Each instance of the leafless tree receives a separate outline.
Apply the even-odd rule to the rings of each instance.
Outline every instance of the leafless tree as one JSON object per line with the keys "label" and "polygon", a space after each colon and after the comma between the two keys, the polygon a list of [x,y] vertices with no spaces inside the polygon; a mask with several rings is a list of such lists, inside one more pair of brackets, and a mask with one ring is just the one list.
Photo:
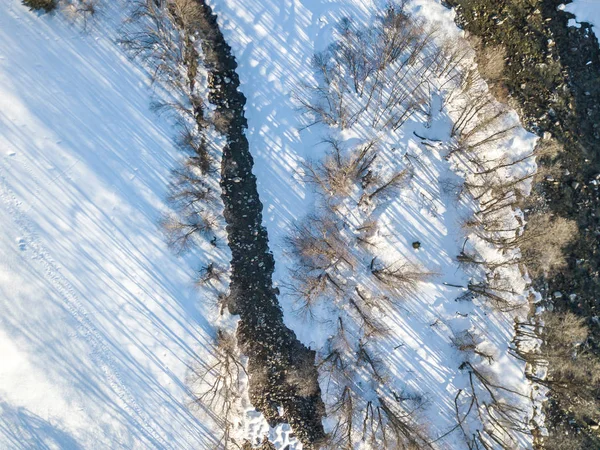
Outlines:
{"label": "leafless tree", "polygon": [[180,253],[189,249],[193,241],[200,236],[208,237],[213,235],[219,224],[218,218],[213,214],[207,211],[191,211],[183,216],[171,215],[167,215],[162,221],[162,226],[166,234],[169,245],[176,251]]}
{"label": "leafless tree", "polygon": [[371,248],[376,247],[372,240],[377,232],[378,228],[378,222],[374,219],[366,219],[360,226],[356,228],[356,238],[360,246],[361,245],[366,246]]}
{"label": "leafless tree", "polygon": [[493,98],[486,92],[480,92],[474,95],[469,91],[466,92],[466,106],[460,110],[460,112],[457,118],[454,122],[451,132],[452,137],[462,134],[464,130],[468,129],[470,124],[474,122],[478,115],[494,104]]}
{"label": "leafless tree", "polygon": [[371,192],[366,192],[361,200],[363,203],[366,199],[369,201],[373,201],[374,199],[383,197],[392,193],[400,188],[405,185],[407,181],[411,176],[410,170],[406,169],[402,169],[394,174],[388,179],[378,186],[375,186]]}
{"label": "leafless tree", "polygon": [[185,81],[182,77],[185,59],[185,44],[179,31],[164,7],[151,0],[135,0],[131,20],[137,22],[134,30],[125,32],[119,41],[130,53],[135,58],[140,58],[150,69],[153,80],[159,80],[169,85],[180,92],[185,87]]}
{"label": "leafless tree", "polygon": [[[387,449],[432,449],[426,428],[418,421],[418,416],[425,403],[421,396],[394,391],[387,386],[384,364],[372,352],[364,342],[359,342],[357,346],[345,351],[338,348],[328,354],[321,364],[328,366],[328,371],[337,374],[326,383],[329,397],[333,399],[328,408],[329,415],[333,420],[333,429],[324,448],[352,450],[357,442],[365,442],[371,445],[382,446]],[[364,371],[367,380],[372,380],[366,385],[359,385],[353,374],[357,371]],[[364,395],[365,388],[373,391],[368,396]]]}
{"label": "leafless tree", "polygon": [[201,268],[198,274],[197,285],[203,285],[215,281],[220,282],[225,272],[223,268],[211,262],[205,266]]}
{"label": "leafless tree", "polygon": [[442,52],[442,56],[439,60],[437,67],[437,75],[441,78],[446,77],[452,81],[452,74],[465,72],[462,68],[463,63],[472,55],[472,51],[469,45],[465,45],[466,43],[462,38],[453,38],[445,41],[441,48]]}
{"label": "leafless tree", "polygon": [[[497,382],[491,375],[466,360],[459,368],[467,372],[469,381],[468,388],[459,390],[455,399],[455,412],[458,426],[461,430],[469,449],[490,449],[498,447],[503,449],[516,448],[517,444],[516,435],[521,434],[526,435],[530,434],[525,412],[519,404],[519,398],[527,398],[524,394],[504,386]],[[481,425],[473,427],[470,423],[471,419]],[[464,397],[462,405],[459,404]]]}
{"label": "leafless tree", "polygon": [[371,141],[347,151],[342,148],[340,143],[332,139],[328,139],[329,149],[324,160],[316,162],[307,162],[303,164],[303,169],[305,180],[310,183],[315,185],[321,194],[331,197],[344,197],[349,195],[357,182],[364,181],[369,173],[369,169],[377,156],[376,141]]}
{"label": "leafless tree", "polygon": [[350,268],[354,267],[353,257],[347,244],[347,240],[343,235],[342,230],[333,216],[312,215],[296,226],[291,236],[287,240],[293,255],[297,258],[301,266],[306,267],[310,270],[319,270],[326,271],[335,268],[341,264],[345,264]]}
{"label": "leafless tree", "polygon": [[388,335],[390,330],[384,323],[376,311],[381,311],[383,306],[386,306],[389,300],[377,297],[373,298],[365,289],[355,285],[356,297],[350,297],[348,301],[349,302],[351,314],[354,314],[357,319],[356,321],[360,326],[365,339],[379,338]]}
{"label": "leafless tree", "polygon": [[211,409],[219,418],[223,434],[219,446],[226,448],[232,448],[231,434],[234,426],[234,417],[236,413],[236,403],[239,399],[241,386],[241,376],[247,376],[244,366],[241,362],[235,336],[224,330],[218,329],[211,362],[204,368],[196,371],[191,384],[195,390],[196,402]]}
{"label": "leafless tree", "polygon": [[338,27],[338,41],[323,52],[314,56],[313,65],[319,82],[315,85],[304,85],[295,96],[301,110],[311,118],[311,124],[320,123],[338,126],[343,129],[350,127],[366,114],[370,115],[372,127],[397,129],[416,112],[425,111],[429,92],[427,83],[428,73],[434,70],[435,64],[428,56],[429,49],[433,47],[434,29],[428,29],[420,22],[406,13],[402,5],[396,5],[388,7],[376,25],[369,29],[361,29],[350,19],[343,20]]}
{"label": "leafless tree", "polygon": [[327,294],[333,299],[343,296],[344,291],[339,274],[341,268],[354,268],[355,262],[349,244],[334,216],[330,214],[325,216],[316,215],[310,216],[300,223],[296,225],[294,230],[287,240],[288,247],[297,264],[291,273],[293,282],[288,285],[290,291],[300,305],[299,311],[304,314],[312,315],[312,311],[317,301]]}
{"label": "leafless tree", "polygon": [[402,295],[408,295],[413,293],[418,289],[418,285],[423,282],[428,281],[434,274],[430,272],[426,272],[414,265],[404,262],[396,262],[391,264],[379,263],[376,257],[373,258],[369,267],[372,274],[379,283],[387,289],[397,292]]}
{"label": "leafless tree", "polygon": [[491,354],[481,349],[480,344],[482,344],[483,340],[467,330],[465,330],[452,336],[450,339],[452,343],[456,348],[456,349],[469,355],[476,355],[486,360],[490,365],[494,360],[494,356]]}
{"label": "leafless tree", "polygon": [[500,259],[492,261],[487,260],[480,256],[473,250],[465,250],[464,247],[456,258],[460,265],[471,266],[481,266],[490,271],[503,267],[517,265],[523,261],[518,257],[512,257],[508,259]]}
{"label": "leafless tree", "polygon": [[186,166],[174,170],[168,199],[181,213],[186,214],[190,211],[202,210],[214,205],[217,195],[206,176],[202,174],[202,170],[197,167],[194,161],[189,161]]}
{"label": "leafless tree", "polygon": [[201,132],[199,132],[186,126],[182,126],[180,132],[178,143],[179,147],[188,153],[189,155],[188,159],[185,164],[189,168],[193,167],[199,169],[200,173],[204,175],[213,174],[217,171],[214,166],[214,159],[212,155],[205,135]]}
{"label": "leafless tree", "polygon": [[488,276],[484,281],[476,282],[470,281],[466,292],[459,297],[458,300],[469,300],[478,298],[490,304],[497,310],[507,312],[516,310],[525,306],[525,301],[518,299],[518,292],[514,291],[511,286],[509,281],[500,277],[496,278]]}

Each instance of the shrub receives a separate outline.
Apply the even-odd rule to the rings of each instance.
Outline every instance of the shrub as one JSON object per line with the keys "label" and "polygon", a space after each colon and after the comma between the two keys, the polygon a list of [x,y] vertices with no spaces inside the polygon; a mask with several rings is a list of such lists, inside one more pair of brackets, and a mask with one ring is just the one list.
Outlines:
{"label": "shrub", "polygon": [[550,160],[555,159],[558,155],[564,151],[564,146],[557,141],[557,140],[547,133],[544,138],[539,140],[536,147],[535,152],[538,157],[542,158],[546,158]]}
{"label": "shrub", "polygon": [[541,350],[544,358],[548,361],[549,367],[548,377],[540,382],[549,387],[551,391],[550,396],[579,421],[588,421],[597,422],[600,418],[600,401],[598,395],[598,387],[600,383],[600,361],[592,352],[586,343],[588,336],[588,329],[583,318],[579,318],[572,313],[555,313],[547,312],[543,315],[544,325],[542,332],[543,345]]}
{"label": "shrub", "polygon": [[22,0],[23,5],[28,7],[32,10],[37,10],[35,11],[44,10],[45,12],[49,12],[55,9],[57,6],[56,0]]}
{"label": "shrub", "polygon": [[61,10],[68,18],[74,22],[80,22],[85,30],[87,29],[87,25],[90,18],[96,14],[99,0],[69,0],[69,1],[61,5]]}
{"label": "shrub", "polygon": [[502,78],[504,71],[507,51],[505,47],[501,45],[493,45],[482,48],[482,51],[476,56],[478,56],[477,60],[480,73],[484,79],[493,83],[497,82]]}
{"label": "shrub", "polygon": [[559,270],[567,266],[567,262],[564,252],[564,248],[573,240],[577,237],[578,233],[577,225],[574,221],[560,217],[553,218],[547,214],[536,214],[528,218],[528,222],[524,233],[520,243],[523,259],[532,275],[537,276],[554,273]]}
{"label": "shrub", "polygon": [[[539,349],[530,349],[519,354],[521,358],[533,365],[541,363],[549,368],[545,377],[530,374],[529,379],[549,388],[548,397],[559,410],[566,413],[565,417],[571,425],[585,426],[600,423],[600,359],[595,355],[589,340],[589,331],[584,318],[579,317],[570,312],[562,313],[547,311],[540,316],[543,323],[535,324],[521,324],[519,335],[542,340]],[[570,438],[560,444],[556,443],[552,448],[580,448],[579,446],[568,447],[566,441],[570,442]],[[551,434],[560,437],[561,433],[558,429]],[[544,448],[551,448],[545,445]]]}

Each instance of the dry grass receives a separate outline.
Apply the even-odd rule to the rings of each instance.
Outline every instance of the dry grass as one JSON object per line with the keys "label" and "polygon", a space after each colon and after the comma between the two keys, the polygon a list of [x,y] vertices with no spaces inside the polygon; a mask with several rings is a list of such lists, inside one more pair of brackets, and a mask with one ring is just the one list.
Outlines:
{"label": "dry grass", "polygon": [[548,214],[539,213],[529,217],[526,228],[520,243],[520,246],[524,261],[533,276],[549,275],[558,271],[566,267],[567,263],[566,256],[564,252],[565,247],[577,237],[579,231],[576,222],[562,217],[553,217]]}

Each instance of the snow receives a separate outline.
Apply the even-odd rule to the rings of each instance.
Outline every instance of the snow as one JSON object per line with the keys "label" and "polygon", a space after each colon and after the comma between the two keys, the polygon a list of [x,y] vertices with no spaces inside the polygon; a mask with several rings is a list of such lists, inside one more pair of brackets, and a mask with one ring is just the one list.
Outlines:
{"label": "snow", "polygon": [[[432,138],[448,139],[450,126],[449,111],[437,114],[430,129],[424,129],[422,124],[407,124],[398,135],[383,136],[386,154],[382,157],[390,167],[400,163],[403,154],[410,153],[421,159],[410,188],[404,190],[384,211],[381,219],[383,256],[389,260],[402,256],[439,275],[425,285],[416,296],[405,300],[397,311],[388,314],[385,323],[392,327],[395,346],[388,342],[380,347],[380,355],[394,367],[394,385],[400,390],[404,387],[422,394],[430,401],[424,419],[435,438],[455,426],[453,400],[458,390],[467,387],[467,377],[457,369],[462,359],[449,338],[465,329],[485,338],[497,359],[490,370],[504,383],[527,395],[530,388],[524,376],[524,365],[508,355],[507,350],[512,337],[512,314],[499,314],[484,308],[454,301],[463,291],[445,283],[465,286],[471,274],[459,269],[455,260],[466,237],[459,224],[472,206],[459,205],[441,188],[443,180],[456,178],[460,168],[451,167],[440,154],[423,147],[412,134],[413,130]],[[248,137],[255,160],[255,167],[261,199],[265,206],[264,216],[276,262],[275,280],[283,287],[280,299],[286,313],[286,322],[306,345],[318,350],[324,345],[336,324],[326,310],[314,320],[306,320],[299,314],[292,295],[283,288],[290,283],[290,269],[294,267],[285,242],[295,222],[314,211],[318,201],[311,186],[305,184],[300,174],[302,161],[322,159],[325,147],[320,143],[331,131],[318,126],[306,128],[292,98],[299,86],[314,80],[310,62],[314,53],[325,48],[333,39],[335,25],[341,17],[350,16],[366,24],[371,23],[378,3],[373,1],[277,0],[210,0],[224,33],[237,58],[242,90],[248,98],[246,113],[249,123]],[[442,35],[457,37],[460,33],[453,21],[453,13],[434,0],[415,0],[408,4],[416,15],[440,26]],[[515,158],[531,151],[536,138],[519,127],[508,141],[489,158],[505,154]],[[456,432],[442,442],[449,448],[465,448],[460,433]],[[525,288],[525,282],[516,269],[506,271],[517,289]],[[278,430],[270,430],[269,435],[279,449],[287,445]],[[255,433],[257,417],[247,417],[248,434]],[[424,245],[416,253],[411,245],[416,239]],[[358,211],[347,210],[351,222],[357,219]],[[528,448],[531,444],[526,438],[519,442],[520,448]],[[346,140],[364,133],[363,129],[353,136],[340,136]],[[349,274],[351,283],[361,275]],[[259,430],[267,434],[268,428],[263,426]],[[510,119],[519,122],[514,112]]]}
{"label": "snow", "polygon": [[[164,201],[170,172],[179,157],[173,145],[174,124],[148,109],[153,92],[146,74],[115,45],[123,3],[102,7],[87,34],[58,15],[39,16],[28,11],[16,0],[0,3],[0,144],[0,254],[0,448],[209,448],[215,441],[215,426],[203,412],[190,409],[189,373],[206,359],[216,313],[202,302],[211,292],[199,292],[191,286],[196,270],[209,259],[224,265],[228,259],[226,249],[204,249],[178,258],[167,247],[157,224],[168,208]],[[483,305],[455,301],[463,287],[476,272],[457,267],[456,258],[466,239],[460,223],[476,206],[471,202],[457,202],[443,183],[464,176],[462,165],[421,144],[412,132],[446,140],[460,103],[434,114],[430,129],[418,121],[408,122],[399,132],[382,137],[382,171],[402,167],[407,153],[419,159],[409,186],[387,203],[381,214],[382,232],[378,239],[384,259],[406,258],[436,275],[384,319],[393,330],[392,338],[382,343],[380,354],[393,367],[393,386],[422,394],[429,402],[422,415],[435,438],[456,426],[453,407],[457,390],[468,388],[468,377],[457,368],[463,360],[450,340],[467,329],[497,357],[488,370],[510,388],[529,394],[523,365],[508,355],[514,313],[498,313]],[[295,312],[294,298],[284,288],[293,264],[284,241],[295,223],[314,210],[318,199],[300,175],[301,162],[323,158],[324,126],[305,128],[291,94],[300,84],[314,82],[310,61],[313,55],[333,41],[335,23],[347,15],[368,26],[381,2],[357,0],[209,0],[237,58],[249,125],[248,135],[272,250],[276,261],[275,281],[283,288],[280,298],[288,324],[305,344],[320,350],[331,331],[331,324],[305,320]],[[286,424],[272,431],[243,398],[245,412],[236,436],[260,439],[267,434],[278,448],[300,449]],[[434,0],[412,0],[409,7],[418,16],[441,27],[441,35],[457,38],[461,34],[454,24],[453,13]],[[536,140],[520,127],[489,157],[527,155]],[[439,441],[444,448],[465,448],[458,431]],[[506,274],[521,291],[526,283],[516,268]],[[348,142],[374,130],[356,129],[339,136]],[[472,238],[479,251],[496,256],[488,247]],[[362,212],[349,210],[350,221],[358,221]],[[529,439],[523,436],[518,448],[530,447]],[[417,239],[423,246],[416,252],[411,245]]]}
{"label": "snow", "polygon": [[0,2],[0,188],[0,254],[0,448],[207,448],[214,439],[210,421],[192,413],[186,379],[191,367],[197,367],[209,340],[210,325],[191,282],[195,268],[190,261],[173,256],[156,224],[166,208],[164,201],[169,174],[178,154],[172,143],[172,125],[149,110],[151,91],[148,78],[114,43],[121,5],[99,10],[98,24],[84,34],[80,26],[67,23],[60,14],[39,16],[28,11],[18,0]]}
{"label": "snow", "polygon": [[569,26],[578,26],[577,23],[588,22],[594,26],[594,33],[598,35],[598,27],[600,27],[600,0],[574,0],[573,2],[566,5],[561,5],[558,7],[575,15],[576,19],[574,20],[575,24],[572,23],[572,18],[569,22]]}

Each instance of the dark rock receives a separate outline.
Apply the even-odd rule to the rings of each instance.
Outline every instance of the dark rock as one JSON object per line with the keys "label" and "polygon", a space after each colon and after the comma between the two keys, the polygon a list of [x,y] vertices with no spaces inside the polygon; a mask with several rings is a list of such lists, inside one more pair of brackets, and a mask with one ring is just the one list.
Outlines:
{"label": "dark rock", "polygon": [[[223,149],[221,171],[221,184],[227,235],[232,256],[230,290],[227,300],[230,313],[239,316],[237,336],[241,351],[248,358],[249,394],[253,406],[262,413],[271,427],[283,422],[288,422],[304,448],[311,448],[325,437],[322,421],[325,412],[318,383],[318,374],[315,365],[315,352],[304,346],[283,322],[283,314],[277,299],[278,289],[273,287],[272,278],[275,262],[269,249],[267,231],[262,224],[262,204],[259,198],[255,177],[252,172],[253,160],[246,135],[247,121],[244,115],[245,96],[239,91],[239,78],[236,72],[237,64],[219,28],[215,14],[203,0],[197,0],[202,10],[202,16],[198,28],[209,77],[209,101],[214,105],[227,141]],[[290,382],[289,374],[295,372],[314,381],[315,390],[308,395],[296,384]],[[280,406],[283,410],[283,417],[279,412]]]}

